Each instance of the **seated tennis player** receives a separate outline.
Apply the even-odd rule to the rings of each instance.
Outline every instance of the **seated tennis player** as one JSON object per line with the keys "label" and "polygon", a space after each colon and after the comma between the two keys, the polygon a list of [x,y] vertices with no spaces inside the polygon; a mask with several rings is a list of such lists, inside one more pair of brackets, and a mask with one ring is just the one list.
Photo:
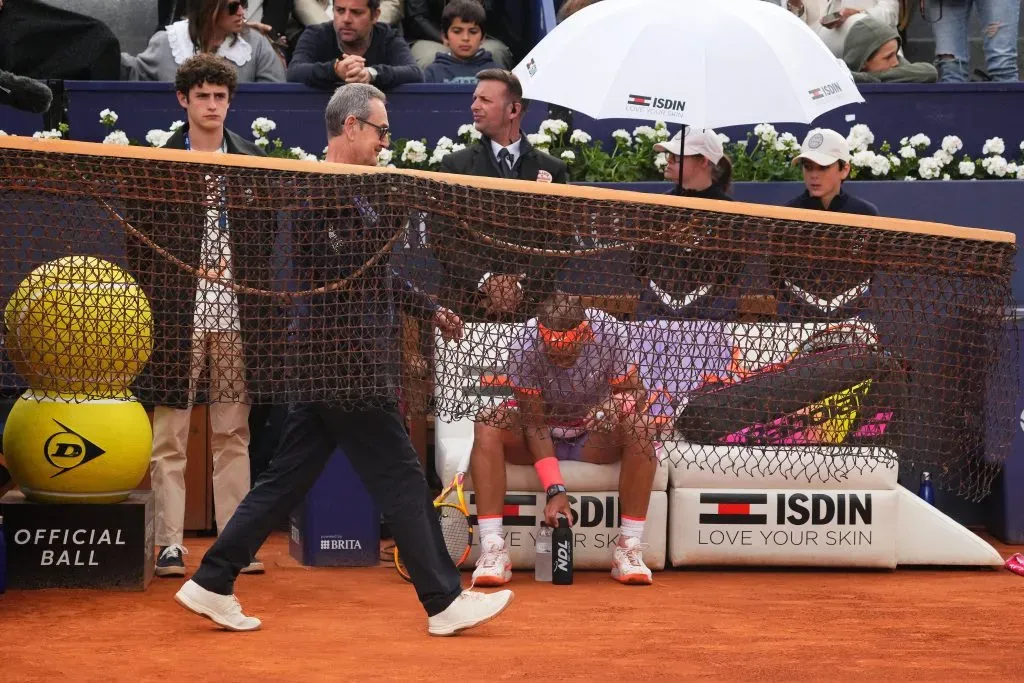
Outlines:
{"label": "seated tennis player", "polygon": [[622,525],[612,556],[612,577],[623,584],[651,584],[653,575],[643,561],[641,540],[653,482],[657,468],[652,419],[647,415],[648,393],[638,376],[636,363],[630,362],[626,326],[602,311],[582,308],[578,298],[557,293],[541,304],[537,317],[526,322],[512,342],[506,374],[515,397],[477,417],[471,459],[471,472],[476,495],[481,554],[472,578],[476,586],[500,586],[511,580],[511,564],[503,533],[503,512],[506,463],[534,466],[548,497],[544,515],[549,525],[556,526],[559,514],[573,520],[558,462],[568,460],[603,464],[621,461],[619,488]]}

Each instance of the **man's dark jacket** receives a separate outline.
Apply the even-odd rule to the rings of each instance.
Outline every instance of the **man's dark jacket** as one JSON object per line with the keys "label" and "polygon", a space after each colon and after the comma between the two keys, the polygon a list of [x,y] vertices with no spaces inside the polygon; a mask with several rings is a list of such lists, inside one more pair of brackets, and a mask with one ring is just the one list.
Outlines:
{"label": "man's dark jacket", "polygon": [[[287,72],[287,81],[303,83],[308,86],[332,91],[342,84],[334,70],[334,61],[344,56],[332,21],[307,27],[297,42]],[[418,66],[406,41],[389,26],[378,23],[373,26],[370,44],[364,56],[366,66],[377,70],[377,76],[372,84],[384,91],[402,84],[422,82],[422,72]]]}
{"label": "man's dark jacket", "polygon": [[[441,284],[440,303],[454,310],[469,321],[485,319],[478,287],[485,273],[516,275],[525,274],[523,303],[512,319],[526,319],[535,314],[537,304],[545,299],[555,287],[559,273],[566,262],[566,251],[573,249],[576,225],[554,222],[565,199],[538,195],[528,198],[506,191],[472,189],[468,192],[450,188],[452,196],[448,199],[460,208],[451,217],[432,213],[430,231],[434,254],[444,270]],[[487,177],[501,177],[489,138],[485,138],[442,159],[440,170],[444,172]],[[566,183],[569,178],[566,163],[534,148],[523,135],[520,142],[520,155],[513,170],[516,179],[535,181],[540,171],[547,171],[555,183]],[[536,254],[537,249],[558,250],[559,254]]]}
{"label": "man's dark jacket", "polygon": [[[198,278],[129,233],[126,238],[127,260],[131,271],[149,299],[153,315],[153,353],[133,389],[143,403],[181,408],[187,406],[191,360],[193,321]],[[199,267],[203,239],[207,229],[206,170],[187,165],[157,162],[150,164],[145,174],[134,174],[132,186],[124,188],[127,221],[161,249],[193,268]],[[233,283],[264,290],[273,289],[272,253],[277,232],[277,194],[270,174],[224,167]],[[282,347],[287,320],[273,297],[238,293],[239,315],[248,393],[254,402],[270,396],[271,391],[280,391]],[[260,148],[225,129],[226,153],[265,156]],[[174,133],[163,147],[184,150],[187,124]]]}

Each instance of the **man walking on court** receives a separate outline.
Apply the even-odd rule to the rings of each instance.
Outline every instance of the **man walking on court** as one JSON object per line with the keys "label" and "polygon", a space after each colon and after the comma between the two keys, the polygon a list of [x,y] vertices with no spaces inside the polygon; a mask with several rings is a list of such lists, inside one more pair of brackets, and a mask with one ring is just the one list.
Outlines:
{"label": "man walking on court", "polygon": [[[361,326],[395,319],[393,296],[386,283],[393,278],[386,263],[365,268],[386,236],[374,208],[358,195],[349,202],[338,197],[337,208],[310,207],[313,218],[296,220],[296,264],[314,287],[325,285],[323,292],[309,297],[305,337],[310,352],[296,372],[319,372],[309,401],[291,405],[278,450],[269,467],[238,508],[233,519],[207,553],[194,577],[174,596],[180,604],[231,631],[258,630],[261,620],[245,615],[233,593],[234,581],[283,515],[294,509],[314,484],[335,448],[344,450],[392,530],[421,603],[428,614],[428,633],[442,637],[487,622],[506,608],[513,596],[509,590],[488,594],[462,590],[460,576],[448,554],[422,469],[397,411],[390,378],[389,347],[399,335],[376,335]],[[328,162],[373,166],[390,139],[384,93],[369,84],[349,84],[335,92],[327,107]],[[434,321],[444,335],[458,337],[462,321],[406,285],[403,299],[407,303],[420,296],[420,310],[434,310]],[[328,286],[349,277],[360,269],[362,283],[351,291]],[[345,397],[358,399],[357,408],[343,408],[326,402]],[[353,316],[338,315],[352,309]]]}

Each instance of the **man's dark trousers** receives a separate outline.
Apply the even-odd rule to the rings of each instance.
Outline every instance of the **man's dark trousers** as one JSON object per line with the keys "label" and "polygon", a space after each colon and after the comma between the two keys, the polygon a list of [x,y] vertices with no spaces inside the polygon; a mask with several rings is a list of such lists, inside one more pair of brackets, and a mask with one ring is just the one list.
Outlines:
{"label": "man's dark trousers", "polygon": [[391,529],[420,600],[430,617],[443,611],[461,592],[461,579],[446,550],[435,508],[416,453],[394,406],[351,412],[319,403],[291,405],[277,452],[207,554],[192,580],[205,589],[224,595],[232,595],[236,576],[249,563],[282,516],[290,513],[307,495],[336,448],[341,448],[362,480]]}

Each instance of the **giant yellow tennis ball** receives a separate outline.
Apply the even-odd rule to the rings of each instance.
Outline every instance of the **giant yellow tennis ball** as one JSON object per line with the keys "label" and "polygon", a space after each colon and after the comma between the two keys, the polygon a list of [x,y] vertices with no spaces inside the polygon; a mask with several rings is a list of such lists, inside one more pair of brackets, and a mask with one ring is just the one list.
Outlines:
{"label": "giant yellow tennis ball", "polygon": [[125,499],[138,485],[145,475],[152,452],[152,433],[148,417],[142,405],[126,392],[123,399],[87,399],[80,396],[62,396],[30,390],[19,399],[9,414],[3,436],[3,452],[12,477],[29,499],[45,503],[115,503]]}
{"label": "giant yellow tennis ball", "polygon": [[16,369],[33,388],[98,397],[112,396],[126,390],[148,360],[152,345],[152,315],[147,297],[131,276],[117,265],[101,259],[83,256],[69,256],[47,263],[37,268],[23,281],[7,303],[4,316],[7,332],[7,349]]}

